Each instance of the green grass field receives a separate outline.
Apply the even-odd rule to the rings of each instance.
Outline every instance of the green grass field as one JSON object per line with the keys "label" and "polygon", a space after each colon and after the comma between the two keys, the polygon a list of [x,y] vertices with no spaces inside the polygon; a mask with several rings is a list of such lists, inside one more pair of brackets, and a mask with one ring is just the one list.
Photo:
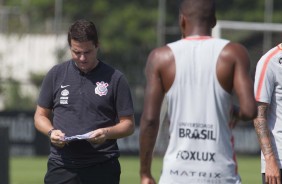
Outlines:
{"label": "green grass field", "polygon": [[[43,178],[46,171],[47,157],[12,157],[10,160],[10,184],[43,184]],[[261,183],[260,164],[260,156],[247,156],[239,155],[238,158],[239,172],[241,176],[243,184],[254,184]],[[139,184],[139,162],[138,157],[134,157],[122,156],[120,159],[122,169],[121,180],[120,184]],[[156,157],[153,162],[152,171],[156,179],[158,179],[160,175],[160,172],[162,164],[162,158]]]}

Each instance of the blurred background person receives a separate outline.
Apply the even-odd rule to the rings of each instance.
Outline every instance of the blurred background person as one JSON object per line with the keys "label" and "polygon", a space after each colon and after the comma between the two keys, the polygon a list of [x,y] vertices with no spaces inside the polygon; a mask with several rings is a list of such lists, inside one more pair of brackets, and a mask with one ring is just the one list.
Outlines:
{"label": "blurred background person", "polygon": [[258,138],[261,148],[261,167],[262,179],[263,183],[274,184],[281,184],[282,180],[281,176],[282,160],[282,136],[281,132],[282,128],[282,44],[280,44],[275,47],[271,49],[265,54],[260,59],[257,64],[255,78],[255,97],[258,104],[258,115],[254,122],[255,129],[257,133]]}
{"label": "blurred background person", "polygon": [[[253,90],[253,82],[250,76],[250,61],[247,51],[242,45],[224,40],[211,37],[211,30],[216,25],[215,8],[215,0],[184,0],[180,2],[179,12],[179,23],[182,35],[182,39],[153,50],[148,57],[145,74],[147,81],[145,93],[144,106],[140,124],[140,175],[142,184],[155,184],[156,182],[151,173],[152,155],[159,127],[159,119],[161,107],[164,97],[168,100],[168,115],[170,124],[169,131],[170,140],[163,161],[163,166],[159,184],[165,184],[179,183],[185,184],[189,183],[198,184],[212,183],[239,184],[241,180],[237,170],[237,165],[234,147],[234,140],[231,130],[235,125],[237,120],[252,120],[256,115],[256,105]],[[237,94],[240,107],[235,106],[232,101],[233,91]]]}

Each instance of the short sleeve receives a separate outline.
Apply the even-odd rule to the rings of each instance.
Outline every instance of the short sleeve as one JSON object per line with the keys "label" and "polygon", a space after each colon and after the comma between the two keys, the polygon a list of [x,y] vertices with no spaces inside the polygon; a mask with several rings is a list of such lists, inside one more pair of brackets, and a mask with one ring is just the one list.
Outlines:
{"label": "short sleeve", "polygon": [[37,103],[38,105],[45,108],[52,109],[53,107],[53,86],[54,80],[53,82],[54,70],[54,66],[46,75],[42,83],[40,91],[39,96]]}
{"label": "short sleeve", "polygon": [[126,79],[124,75],[123,75],[119,78],[117,86],[116,99],[116,105],[117,113],[119,117],[123,116],[127,116],[135,114],[134,113],[134,111],[132,97],[131,93],[130,88]]}
{"label": "short sleeve", "polygon": [[256,68],[255,81],[255,88],[254,86],[256,101],[261,102],[268,103],[268,105],[271,101],[272,94],[275,86],[275,75],[273,71],[273,66],[272,68],[274,57],[268,58],[270,57],[262,57],[258,63]]}

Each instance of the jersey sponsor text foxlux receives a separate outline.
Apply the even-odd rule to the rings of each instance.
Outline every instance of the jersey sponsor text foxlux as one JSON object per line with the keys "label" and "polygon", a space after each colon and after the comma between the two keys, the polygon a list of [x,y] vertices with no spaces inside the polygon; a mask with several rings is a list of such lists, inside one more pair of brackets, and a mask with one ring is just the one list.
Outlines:
{"label": "jersey sponsor text foxlux", "polygon": [[207,152],[191,151],[185,150],[181,150],[177,152],[176,158],[179,159],[193,161],[198,161],[211,162],[215,162],[215,157],[216,153]]}

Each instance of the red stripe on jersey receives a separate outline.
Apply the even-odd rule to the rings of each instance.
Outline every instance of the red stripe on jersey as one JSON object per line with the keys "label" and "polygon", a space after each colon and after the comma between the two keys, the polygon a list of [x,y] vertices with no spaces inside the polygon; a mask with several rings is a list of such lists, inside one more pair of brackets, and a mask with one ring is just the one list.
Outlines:
{"label": "red stripe on jersey", "polygon": [[264,61],[264,62],[263,66],[262,71],[259,78],[258,86],[257,90],[256,97],[255,97],[258,102],[260,98],[260,97],[263,84],[263,83],[265,76],[266,71],[268,64],[273,56],[279,52],[280,50],[281,52],[281,48],[279,46],[271,52]]}
{"label": "red stripe on jersey", "polygon": [[183,39],[188,40],[203,40],[210,39],[213,37],[209,36],[188,36]]}
{"label": "red stripe on jersey", "polygon": [[235,173],[238,174],[238,165],[236,155],[235,148],[234,150],[235,144],[235,140],[233,134],[231,137],[231,141],[233,153],[233,158],[235,165]]}

